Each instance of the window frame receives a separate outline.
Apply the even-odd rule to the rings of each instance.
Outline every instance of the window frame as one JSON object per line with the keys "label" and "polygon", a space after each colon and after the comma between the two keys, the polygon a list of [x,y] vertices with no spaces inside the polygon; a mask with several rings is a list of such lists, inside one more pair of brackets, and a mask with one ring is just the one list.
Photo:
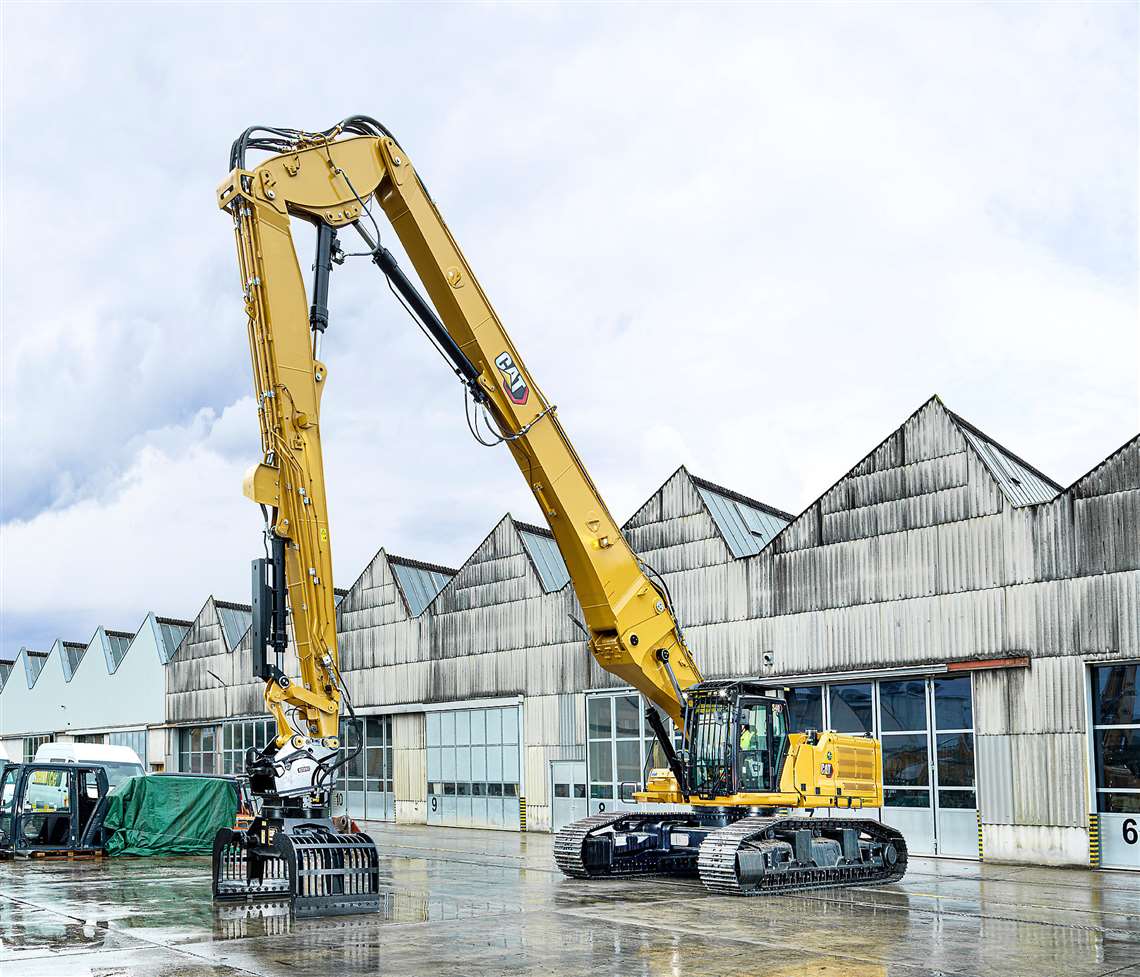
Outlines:
{"label": "window frame", "polygon": [[[1127,814],[1140,813],[1140,786],[1130,788],[1105,786],[1105,776],[1101,733],[1135,731],[1135,736],[1140,736],[1140,720],[1133,723],[1098,723],[1101,713],[1100,672],[1119,668],[1134,670],[1133,682],[1134,696],[1140,696],[1140,661],[1123,662],[1092,663],[1090,671],[1090,701],[1092,721],[1090,725],[1090,747],[1095,809],[1099,814]],[[1125,811],[1114,811],[1109,808],[1109,795],[1124,795],[1135,800],[1134,809]]]}

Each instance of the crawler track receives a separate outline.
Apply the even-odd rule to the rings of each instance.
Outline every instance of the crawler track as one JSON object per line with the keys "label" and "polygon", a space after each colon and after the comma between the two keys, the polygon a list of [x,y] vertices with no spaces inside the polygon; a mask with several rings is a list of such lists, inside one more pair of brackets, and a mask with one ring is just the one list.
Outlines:
{"label": "crawler track", "polygon": [[[747,817],[710,830],[690,860],[670,863],[654,850],[643,851],[629,858],[612,858],[604,865],[587,856],[590,839],[620,824],[619,834],[670,821],[682,833],[686,825],[699,826],[703,820],[699,815],[676,811],[636,812],[623,811],[594,815],[566,826],[555,838],[554,858],[562,873],[580,879],[619,876],[692,873],[693,866],[707,890],[719,894],[750,896],[836,887],[880,885],[901,879],[906,872],[907,852],[905,840],[897,830],[873,820],[761,816]],[[813,863],[782,862],[770,873],[756,879],[742,880],[738,856],[742,851],[763,852],[767,848],[787,850],[789,840],[798,831],[809,831],[818,836],[835,837],[848,828],[860,832],[860,851],[865,863],[821,867]]]}
{"label": "crawler track", "polygon": [[565,826],[556,836],[554,846],[554,858],[557,865],[564,874],[574,878],[587,878],[657,874],[659,870],[655,860],[649,858],[618,861],[603,869],[586,866],[585,853],[588,838],[619,822],[625,822],[634,827],[640,823],[655,822],[665,818],[683,821],[689,816],[684,812],[666,811],[623,811],[593,815]]}
{"label": "crawler track", "polygon": [[[834,887],[880,885],[901,879],[905,873],[907,861],[906,843],[901,833],[874,820],[764,817],[750,817],[735,822],[710,834],[700,848],[698,865],[701,881],[710,891],[720,894],[746,896]],[[765,843],[795,830],[838,831],[846,828],[858,830],[884,849],[889,845],[894,847],[896,858],[894,864],[840,865],[832,868],[804,867],[793,865],[751,883],[744,883],[740,880],[737,858],[739,852],[748,848],[762,848]]]}

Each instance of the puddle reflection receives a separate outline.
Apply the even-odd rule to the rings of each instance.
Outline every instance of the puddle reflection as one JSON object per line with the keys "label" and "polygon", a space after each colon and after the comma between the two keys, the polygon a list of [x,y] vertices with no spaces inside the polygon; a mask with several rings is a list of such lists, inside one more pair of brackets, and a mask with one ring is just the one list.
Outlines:
{"label": "puddle reflection", "polygon": [[11,904],[0,904],[0,960],[52,953],[80,952],[105,948],[109,934],[106,922],[93,920],[81,922],[39,910]]}
{"label": "puddle reflection", "polygon": [[213,939],[220,941],[292,934],[395,923],[419,923],[518,913],[523,910],[520,904],[502,903],[429,896],[413,893],[391,891],[380,894],[379,912],[340,916],[332,916],[298,919],[293,916],[287,901],[232,904],[217,904],[213,906]]}

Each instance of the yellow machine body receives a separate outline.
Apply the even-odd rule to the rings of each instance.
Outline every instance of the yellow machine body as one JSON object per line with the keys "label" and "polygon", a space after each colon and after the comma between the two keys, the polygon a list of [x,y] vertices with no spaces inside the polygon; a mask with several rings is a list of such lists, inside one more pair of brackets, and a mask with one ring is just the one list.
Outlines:
{"label": "yellow machine body", "polygon": [[689,803],[696,807],[800,808],[809,809],[826,808],[849,809],[876,808],[882,805],[881,746],[877,740],[825,731],[810,742],[804,733],[789,734],[787,751],[781,766],[779,791],[760,793],[741,792],[730,795],[708,797],[684,796],[672,772],[666,768],[651,770],[644,790],[634,792],[633,796],[639,803]]}

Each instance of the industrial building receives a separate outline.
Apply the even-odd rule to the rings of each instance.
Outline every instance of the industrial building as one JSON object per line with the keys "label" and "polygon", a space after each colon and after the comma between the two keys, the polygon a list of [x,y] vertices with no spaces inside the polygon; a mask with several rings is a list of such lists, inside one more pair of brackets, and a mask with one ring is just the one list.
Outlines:
{"label": "industrial building", "polygon": [[[1140,693],[1140,436],[1066,489],[932,398],[804,511],[794,515],[678,469],[622,527],[635,551],[663,577],[705,677],[756,676],[786,688],[800,727],[871,733],[883,743],[885,806],[875,814],[904,830],[912,853],[1043,863],[1140,867]],[[341,782],[337,801],[356,819],[546,831],[588,813],[621,807],[628,784],[641,778],[649,735],[639,697],[593,663],[575,619],[582,616],[551,534],[506,515],[457,570],[379,552],[337,600],[342,665],[363,730],[364,748]],[[162,715],[168,769],[240,771],[245,749],[264,744],[271,732],[249,659],[249,607],[210,598],[156,670],[164,679]],[[59,642],[43,664],[22,653],[0,696],[5,745],[12,756],[17,732],[52,733],[31,705],[8,717],[12,702],[50,702],[66,688],[65,649]],[[63,676],[48,688],[19,674],[53,664]]]}
{"label": "industrial building", "polygon": [[88,643],[58,639],[47,652],[23,647],[12,663],[0,663],[0,755],[17,762],[31,760],[40,744],[51,740],[103,743],[133,747],[149,770],[163,770],[169,750],[165,710],[166,667],[187,632],[189,622],[150,613],[133,633],[98,627]]}

